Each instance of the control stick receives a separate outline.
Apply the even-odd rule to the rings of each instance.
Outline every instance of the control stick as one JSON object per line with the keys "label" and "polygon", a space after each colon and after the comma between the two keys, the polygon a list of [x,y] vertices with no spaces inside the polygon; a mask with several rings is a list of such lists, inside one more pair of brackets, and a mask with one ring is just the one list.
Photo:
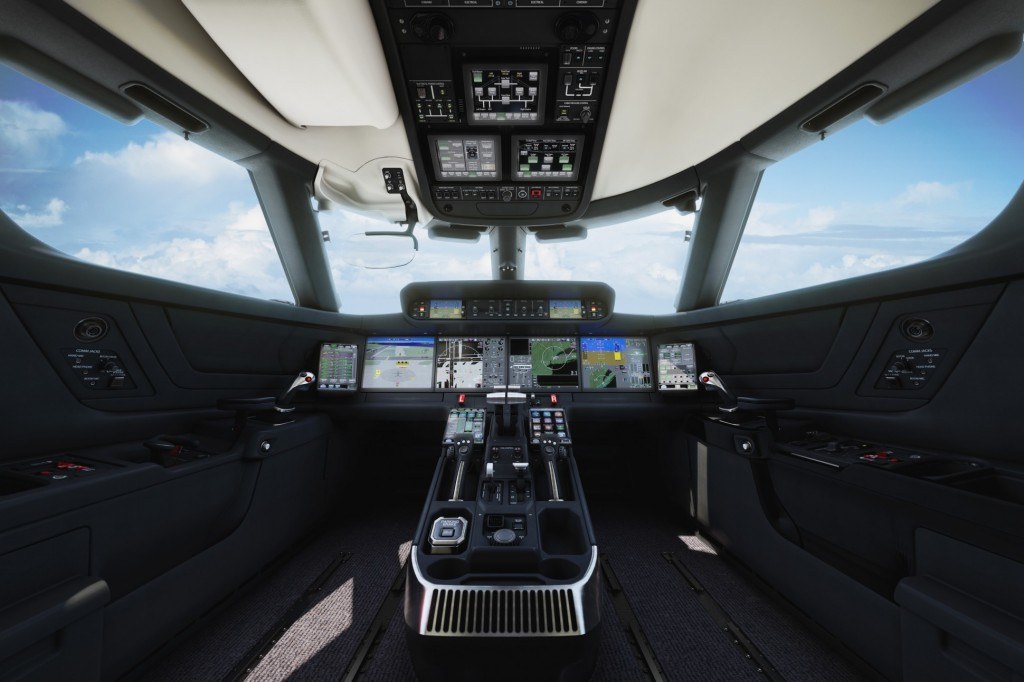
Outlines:
{"label": "control stick", "polygon": [[294,411],[295,407],[290,405],[295,392],[299,389],[313,384],[316,377],[312,372],[304,371],[299,373],[287,389],[276,399],[274,407],[278,412],[289,412]]}
{"label": "control stick", "polygon": [[704,371],[699,376],[699,381],[708,389],[721,393],[723,400],[726,403],[719,408],[726,412],[734,412],[737,408],[737,399],[727,388],[721,378],[713,371]]}
{"label": "control stick", "polygon": [[545,465],[549,481],[550,493],[550,500],[558,502],[562,500],[556,460],[559,448],[559,443],[557,439],[549,437],[545,437],[541,439],[540,450],[541,457]]}

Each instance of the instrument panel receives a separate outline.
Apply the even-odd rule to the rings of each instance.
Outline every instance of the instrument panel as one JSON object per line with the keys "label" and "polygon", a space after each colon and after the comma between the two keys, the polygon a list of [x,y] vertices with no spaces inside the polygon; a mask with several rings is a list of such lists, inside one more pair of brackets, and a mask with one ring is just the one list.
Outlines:
{"label": "instrument panel", "polygon": [[578,298],[538,299],[422,299],[413,300],[407,311],[411,319],[420,320],[504,319],[557,320],[594,320],[606,317],[609,311],[609,305],[604,299],[581,297]]}
{"label": "instrument panel", "polygon": [[357,385],[358,349],[356,344],[325,342],[320,347],[318,390],[326,394],[356,391],[392,391],[487,392],[506,385],[528,391],[636,392],[641,391],[677,392],[698,389],[694,344],[690,342],[657,344],[653,363],[649,339],[637,336],[512,336],[442,336],[438,337],[376,336],[366,338],[362,356],[361,384]]}

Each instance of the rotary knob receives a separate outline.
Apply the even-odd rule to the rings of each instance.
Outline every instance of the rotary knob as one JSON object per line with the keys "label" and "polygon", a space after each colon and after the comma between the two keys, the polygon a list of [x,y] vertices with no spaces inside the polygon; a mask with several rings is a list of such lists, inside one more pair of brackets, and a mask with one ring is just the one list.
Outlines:
{"label": "rotary knob", "polygon": [[515,542],[517,537],[514,531],[505,527],[494,532],[493,537],[494,543],[498,545],[510,545]]}
{"label": "rotary knob", "polygon": [[513,197],[513,193],[511,189],[504,189],[501,193],[501,198],[503,202],[510,202]]}

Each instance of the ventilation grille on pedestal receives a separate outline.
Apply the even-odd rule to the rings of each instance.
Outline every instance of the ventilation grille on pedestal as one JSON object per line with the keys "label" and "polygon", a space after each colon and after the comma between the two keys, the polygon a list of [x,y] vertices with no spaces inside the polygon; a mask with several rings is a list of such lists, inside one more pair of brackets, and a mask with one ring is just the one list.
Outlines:
{"label": "ventilation grille on pedestal", "polygon": [[432,594],[425,634],[448,636],[560,636],[581,634],[572,590],[561,588],[520,588],[508,589],[488,587],[478,588],[437,589]]}

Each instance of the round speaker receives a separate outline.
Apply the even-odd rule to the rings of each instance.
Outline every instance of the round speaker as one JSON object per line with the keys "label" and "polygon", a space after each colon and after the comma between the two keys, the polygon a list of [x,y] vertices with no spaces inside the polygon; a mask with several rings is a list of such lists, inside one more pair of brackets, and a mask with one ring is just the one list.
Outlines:
{"label": "round speaker", "polygon": [[922,318],[909,318],[902,321],[900,327],[901,334],[908,340],[916,342],[921,342],[930,340],[934,334],[934,330],[930,322]]}
{"label": "round speaker", "polygon": [[105,319],[98,317],[91,317],[80,320],[76,325],[73,332],[74,337],[79,341],[87,343],[98,341],[105,337],[109,330],[109,324]]}

